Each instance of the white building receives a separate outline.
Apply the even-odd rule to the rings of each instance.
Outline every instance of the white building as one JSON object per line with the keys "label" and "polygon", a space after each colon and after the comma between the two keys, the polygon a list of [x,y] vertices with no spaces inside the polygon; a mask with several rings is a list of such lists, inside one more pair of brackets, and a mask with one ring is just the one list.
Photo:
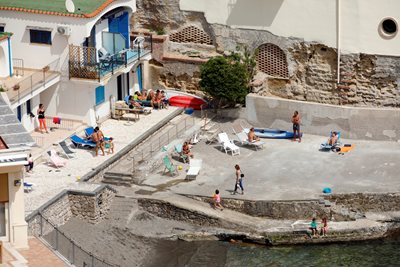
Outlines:
{"label": "white building", "polygon": [[115,1],[99,0],[88,3],[84,1],[75,1],[74,10],[67,11],[64,1],[58,1],[50,7],[43,8],[46,1],[27,1],[14,3],[4,0],[0,0],[0,31],[6,32],[0,35],[0,82],[7,93],[11,106],[29,133],[38,127],[37,120],[37,110],[40,103],[45,104],[46,116],[74,120],[92,125],[110,116],[110,98],[123,99],[128,93],[129,89],[142,87],[141,75],[151,56],[151,38],[146,39],[142,44],[134,46],[130,39],[130,17],[136,10],[135,0],[119,0]]}
{"label": "white building", "polygon": [[24,197],[24,185],[23,187],[24,166],[28,163],[27,159],[28,155],[29,147],[33,145],[34,141],[17,119],[15,115],[3,98],[7,96],[3,93],[0,96],[0,241],[11,243],[15,248],[26,248],[28,245],[27,234],[27,224],[25,220]]}

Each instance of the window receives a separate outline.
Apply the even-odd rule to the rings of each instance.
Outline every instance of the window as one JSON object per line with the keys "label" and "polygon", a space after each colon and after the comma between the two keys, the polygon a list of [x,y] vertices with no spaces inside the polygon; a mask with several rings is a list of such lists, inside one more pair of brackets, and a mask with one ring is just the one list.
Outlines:
{"label": "window", "polygon": [[30,29],[30,41],[31,43],[48,44],[52,44],[51,37],[51,31],[47,31],[37,30]]}
{"label": "window", "polygon": [[0,32],[4,32],[5,28],[4,26],[0,26]]}
{"label": "window", "polygon": [[397,31],[397,24],[393,19],[389,18],[383,20],[381,25],[383,30],[385,34],[392,35],[396,33]]}
{"label": "window", "polygon": [[103,86],[98,86],[95,90],[95,97],[96,105],[98,105],[104,102],[105,102],[105,87]]}

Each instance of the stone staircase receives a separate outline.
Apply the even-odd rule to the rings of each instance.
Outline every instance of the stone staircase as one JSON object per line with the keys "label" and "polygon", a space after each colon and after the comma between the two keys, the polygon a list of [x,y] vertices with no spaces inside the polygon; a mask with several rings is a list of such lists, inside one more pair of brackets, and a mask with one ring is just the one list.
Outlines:
{"label": "stone staircase", "polygon": [[133,216],[139,209],[138,202],[136,199],[116,196],[113,201],[110,208],[110,212],[107,214],[106,219],[115,222],[125,224],[129,223],[130,220]]}
{"label": "stone staircase", "polygon": [[105,173],[102,180],[102,183],[107,184],[119,186],[124,186],[129,187],[133,185],[134,184],[138,184],[141,182],[140,181],[135,175],[131,173],[115,172],[110,171]]}

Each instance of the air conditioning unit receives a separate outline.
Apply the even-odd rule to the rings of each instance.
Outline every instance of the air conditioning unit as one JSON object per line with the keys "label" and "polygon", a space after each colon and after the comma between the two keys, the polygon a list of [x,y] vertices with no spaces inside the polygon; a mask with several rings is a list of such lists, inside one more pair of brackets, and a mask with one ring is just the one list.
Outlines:
{"label": "air conditioning unit", "polygon": [[57,29],[57,33],[61,35],[70,35],[71,33],[71,28],[67,26],[58,26]]}

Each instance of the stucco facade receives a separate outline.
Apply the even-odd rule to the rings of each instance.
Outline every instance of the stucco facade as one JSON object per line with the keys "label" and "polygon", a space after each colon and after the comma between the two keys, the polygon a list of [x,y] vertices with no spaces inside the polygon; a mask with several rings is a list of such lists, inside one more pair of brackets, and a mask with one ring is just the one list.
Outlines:
{"label": "stucco facade", "polygon": [[[52,15],[0,10],[0,23],[4,25],[5,31],[13,33],[12,40],[12,50],[15,58],[23,60],[24,67],[39,70],[50,65],[54,71],[60,71],[60,78],[53,84],[47,84],[29,95],[12,104],[13,112],[20,114],[21,121],[28,131],[32,131],[38,126],[37,119],[29,116],[26,102],[30,100],[31,111],[35,116],[39,103],[43,103],[46,109],[46,115],[50,117],[57,117],[79,121],[94,126],[99,120],[103,120],[110,116],[110,96],[117,97],[119,90],[124,96],[128,93],[130,88],[137,87],[138,79],[134,72],[139,62],[132,64],[127,68],[110,74],[107,78],[99,80],[71,79],[69,71],[70,45],[79,46],[92,46],[96,48],[95,56],[98,57],[97,52],[100,48],[104,48],[105,43],[103,33],[111,31],[108,18],[104,15],[112,13],[116,17],[126,11],[130,17],[136,10],[136,0],[118,0],[111,3],[97,15],[89,18]],[[51,44],[40,44],[32,43],[30,39],[30,29],[35,29],[51,31]],[[95,89],[100,86],[105,86],[105,102],[96,105]],[[67,27],[71,32],[65,35],[59,34],[56,29],[61,26]],[[150,58],[150,57],[142,59],[142,63]]]}

